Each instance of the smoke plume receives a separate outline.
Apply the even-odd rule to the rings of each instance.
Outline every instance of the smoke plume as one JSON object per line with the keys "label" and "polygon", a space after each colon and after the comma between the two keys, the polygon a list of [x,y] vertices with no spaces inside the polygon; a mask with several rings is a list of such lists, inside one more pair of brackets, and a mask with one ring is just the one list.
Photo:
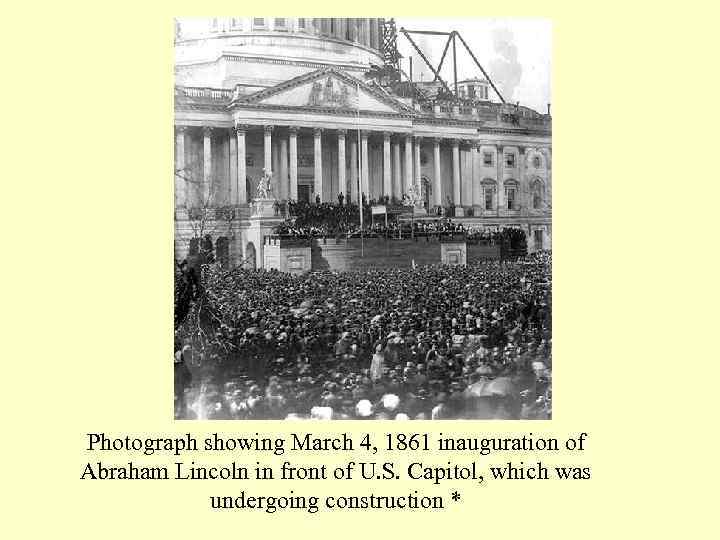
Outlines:
{"label": "smoke plume", "polygon": [[490,63],[490,72],[494,82],[507,102],[512,102],[514,98],[514,93],[515,89],[520,82],[522,74],[522,67],[518,60],[518,54],[512,31],[504,26],[493,30],[493,42],[494,50],[497,55]]}

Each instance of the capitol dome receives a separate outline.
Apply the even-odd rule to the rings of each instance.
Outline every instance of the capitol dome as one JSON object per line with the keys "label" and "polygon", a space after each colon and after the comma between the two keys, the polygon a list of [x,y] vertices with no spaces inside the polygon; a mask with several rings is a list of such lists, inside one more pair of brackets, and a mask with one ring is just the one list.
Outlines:
{"label": "capitol dome", "polygon": [[371,64],[383,65],[381,52],[383,19],[373,18],[293,18],[225,17],[226,18],[180,19],[176,20],[176,81],[178,85],[220,88],[239,88],[242,93],[249,93],[276,85],[286,80],[323,68],[332,67],[357,76],[368,70]]}

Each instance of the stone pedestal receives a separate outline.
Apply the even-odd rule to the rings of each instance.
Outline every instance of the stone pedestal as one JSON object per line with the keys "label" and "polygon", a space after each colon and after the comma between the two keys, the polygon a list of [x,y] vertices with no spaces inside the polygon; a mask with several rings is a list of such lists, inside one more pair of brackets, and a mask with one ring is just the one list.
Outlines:
{"label": "stone pedestal", "polygon": [[454,209],[454,216],[452,217],[464,217],[465,215],[464,208],[460,206],[455,206]]}
{"label": "stone pedestal", "polygon": [[423,205],[416,205],[414,209],[414,216],[417,217],[423,217],[427,216],[427,212],[424,207]]}
{"label": "stone pedestal", "polygon": [[263,255],[264,259],[263,268],[268,269],[276,269],[282,272],[293,273],[303,273],[311,270],[311,251],[310,240],[306,239],[290,239],[274,237],[267,237],[263,249]]}
{"label": "stone pedestal", "polygon": [[266,199],[259,199],[255,198],[251,203],[251,218],[258,217],[265,217],[270,218],[281,217],[276,215],[275,206],[276,200],[268,198]]}
{"label": "stone pedestal", "polygon": [[466,241],[458,242],[440,242],[441,254],[441,263],[447,265],[459,265],[464,266],[467,264]]}
{"label": "stone pedestal", "polygon": [[248,251],[254,250],[255,268],[264,268],[264,248],[265,236],[272,235],[275,227],[285,221],[282,215],[275,215],[275,199],[254,199],[251,204],[251,215],[249,219],[249,226],[246,233],[246,259],[248,256]]}

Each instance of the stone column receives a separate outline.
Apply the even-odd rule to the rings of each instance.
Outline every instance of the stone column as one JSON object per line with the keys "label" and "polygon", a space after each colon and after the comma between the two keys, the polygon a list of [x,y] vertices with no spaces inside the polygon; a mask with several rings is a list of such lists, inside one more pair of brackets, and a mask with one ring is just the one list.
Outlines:
{"label": "stone column", "polygon": [[405,137],[405,176],[403,188],[403,194],[407,194],[411,185],[413,181],[413,171],[412,148],[412,136],[408,134]]}
{"label": "stone column", "polygon": [[203,182],[200,205],[201,207],[210,204],[212,177],[212,144],[211,140],[212,134],[212,127],[203,127]]}
{"label": "stone column", "polygon": [[297,128],[293,126],[289,128],[289,171],[290,181],[289,198],[295,202],[297,199],[298,180],[297,171]]}
{"label": "stone column", "polygon": [[433,164],[434,168],[433,173],[433,190],[434,194],[433,201],[436,206],[442,206],[443,202],[441,196],[441,185],[442,187],[441,176],[440,151],[440,146],[441,138],[433,138]]}
{"label": "stone column", "polygon": [[460,177],[459,142],[457,139],[452,139],[452,176],[453,198],[453,202],[456,207],[461,206]]}
{"label": "stone column", "polygon": [[383,132],[383,191],[382,195],[392,196],[391,161],[390,138],[391,134],[388,132]]}
{"label": "stone column", "polygon": [[[481,184],[482,179],[481,170],[481,166],[480,141],[472,141],[471,145],[472,159],[472,179],[471,183],[472,203],[475,206],[483,207],[482,196],[483,198]],[[476,186],[479,186],[479,195],[480,199],[476,201],[475,196]]]}
{"label": "stone column", "polygon": [[525,177],[526,166],[525,161],[526,156],[524,147],[518,147],[518,171],[519,179],[518,177],[519,194],[521,214],[526,216],[530,207],[529,200],[529,190],[527,185],[527,181]]}
{"label": "stone column", "polygon": [[350,18],[352,19],[348,19],[349,30],[350,40],[354,42],[358,42],[358,19],[354,18]]}
{"label": "stone column", "polygon": [[368,131],[361,131],[361,187],[360,202],[362,199],[362,194],[365,194],[367,201],[370,201],[369,184],[369,169],[368,146]]}
{"label": "stone column", "polygon": [[377,40],[378,42],[378,32],[377,19],[371,18],[369,19],[370,35],[370,47],[374,49],[378,49]]}
{"label": "stone column", "polygon": [[248,200],[246,181],[247,176],[246,171],[246,126],[242,125],[235,126],[237,145],[237,172],[238,192],[237,204],[246,204]]}
{"label": "stone column", "polygon": [[496,146],[496,156],[497,178],[497,205],[498,211],[502,211],[504,209],[505,199],[504,185],[503,172],[503,146]]}
{"label": "stone column", "polygon": [[284,136],[280,138],[280,166],[279,189],[279,198],[285,201],[288,197],[288,141],[287,137]]}
{"label": "stone column", "polygon": [[338,140],[338,193],[342,192],[344,196],[347,196],[346,169],[346,156],[345,152],[346,148],[346,130],[338,130],[337,134]]}
{"label": "stone column", "polygon": [[394,142],[392,146],[393,146],[393,184],[392,195],[396,197],[399,201],[402,195],[402,181],[401,170],[400,147],[400,142]]}
{"label": "stone column", "polygon": [[322,131],[321,127],[314,130],[314,192],[312,198],[313,203],[319,195],[321,202],[322,200],[322,138],[321,140]]}
{"label": "stone column", "polygon": [[233,128],[229,132],[229,164],[230,198],[229,205],[238,205],[238,174],[237,151],[237,140]]}
{"label": "stone column", "polygon": [[264,167],[267,173],[272,171],[272,135],[273,126],[264,126]]}
{"label": "stone column", "polygon": [[362,18],[362,24],[363,32],[362,30],[363,38],[362,44],[366,46],[370,47],[370,19],[366,18]]}
{"label": "stone column", "polygon": [[415,137],[415,141],[414,166],[415,170],[414,179],[414,183],[416,191],[420,196],[421,192],[421,162],[420,158],[422,141],[422,137]]}
{"label": "stone column", "polygon": [[175,166],[175,206],[176,210],[184,206],[188,203],[188,192],[187,185],[188,171],[185,170],[185,140],[186,126],[176,126],[176,143]]}
{"label": "stone column", "polygon": [[245,132],[248,126],[238,125],[235,128],[235,134],[237,141],[237,177],[238,179],[237,204],[247,204],[248,199],[247,192],[247,171],[245,167]]}
{"label": "stone column", "polygon": [[358,194],[358,147],[357,149],[358,142],[356,138],[352,138],[350,142],[350,197],[352,201],[357,203],[359,201]]}
{"label": "stone column", "polygon": [[280,198],[280,162],[278,138],[277,137],[273,137],[271,148],[271,167],[272,175],[270,183],[273,198],[278,199]]}

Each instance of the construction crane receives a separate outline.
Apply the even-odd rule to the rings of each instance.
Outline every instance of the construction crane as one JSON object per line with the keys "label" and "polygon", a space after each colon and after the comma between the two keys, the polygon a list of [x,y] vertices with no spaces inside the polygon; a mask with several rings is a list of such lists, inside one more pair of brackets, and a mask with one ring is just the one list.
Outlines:
{"label": "construction crane", "polygon": [[[459,32],[455,31],[446,32],[423,30],[409,30],[402,27],[398,31],[403,34],[408,41],[434,75],[434,82],[439,82],[441,86],[440,96],[446,99],[459,99],[457,68],[457,40],[464,47],[491,87],[502,103],[506,103],[505,99]],[[382,52],[385,65],[379,71],[387,77],[386,81],[396,87],[404,75],[410,86],[414,87],[411,93],[422,101],[429,99],[427,95],[414,84],[402,70],[400,64],[401,56],[397,48],[397,40],[398,32],[394,19],[383,20],[383,29]],[[439,63],[435,67],[413,38],[412,35],[446,36],[447,38]],[[453,77],[453,85],[452,89],[440,74],[448,52],[452,45]],[[393,76],[387,76],[390,72]],[[404,88],[398,88],[401,92]]]}

